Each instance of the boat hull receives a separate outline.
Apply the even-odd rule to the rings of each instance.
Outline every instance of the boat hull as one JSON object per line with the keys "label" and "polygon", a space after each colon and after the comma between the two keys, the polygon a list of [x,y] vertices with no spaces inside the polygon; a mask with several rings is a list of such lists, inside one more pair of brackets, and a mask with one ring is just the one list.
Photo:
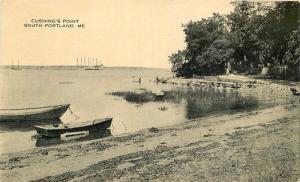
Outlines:
{"label": "boat hull", "polygon": [[46,121],[51,120],[58,119],[66,112],[70,105],[68,104],[64,105],[61,105],[45,107],[35,108],[23,109],[19,109],[5,110],[10,112],[8,113],[10,114],[1,114],[0,112],[0,122],[7,122],[26,121]]}
{"label": "boat hull", "polygon": [[164,98],[164,92],[152,92],[152,93],[154,96],[156,100],[160,100]]}
{"label": "boat hull", "polygon": [[110,127],[112,122],[112,118],[105,118],[105,119],[90,121],[81,123],[67,124],[53,125],[39,126],[35,126],[37,133],[44,137],[60,137],[62,134],[67,133],[78,132],[85,131],[92,132],[101,131],[105,130]]}

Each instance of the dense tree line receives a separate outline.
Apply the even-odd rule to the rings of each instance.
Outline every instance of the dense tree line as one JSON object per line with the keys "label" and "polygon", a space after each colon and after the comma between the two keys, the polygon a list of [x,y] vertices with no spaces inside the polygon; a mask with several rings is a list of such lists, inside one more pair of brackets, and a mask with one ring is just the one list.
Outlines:
{"label": "dense tree line", "polygon": [[[211,75],[224,74],[227,67],[237,72],[258,73],[264,67],[270,67],[269,71],[272,76],[272,70],[283,67],[285,72],[286,77],[299,78],[300,60],[300,33],[299,29],[300,19],[300,3],[296,1],[268,2],[238,1],[232,2],[234,9],[230,14],[222,15],[216,13],[212,16],[198,21],[191,21],[183,25],[183,29],[185,36],[186,48],[177,52],[168,57],[172,65],[172,70],[177,76],[188,77],[195,75]],[[275,71],[273,76],[280,73]]]}

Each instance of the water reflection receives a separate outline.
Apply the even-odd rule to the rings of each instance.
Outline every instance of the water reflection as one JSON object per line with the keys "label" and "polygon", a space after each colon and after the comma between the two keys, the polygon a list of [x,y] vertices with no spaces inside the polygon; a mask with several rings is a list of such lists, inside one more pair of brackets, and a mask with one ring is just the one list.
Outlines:
{"label": "water reflection", "polygon": [[155,101],[155,97],[154,96],[151,92],[151,91],[143,89],[141,91],[141,89],[137,91],[123,91],[113,92],[109,93],[109,95],[118,96],[124,98],[126,101],[139,104],[152,101]]}
{"label": "water reflection", "polygon": [[34,127],[36,125],[45,125],[58,124],[62,123],[60,119],[54,119],[56,120],[38,121],[25,121],[7,122],[0,122],[0,131],[10,132],[15,131],[20,131],[24,132],[28,131],[35,130]]}
{"label": "water reflection", "polygon": [[230,110],[231,112],[244,110],[249,109],[254,109],[258,107],[258,103],[256,98],[251,96],[247,97],[243,96],[238,92],[226,90],[221,91],[217,89],[212,89],[214,90],[208,90],[203,92],[199,95],[194,92],[187,93],[187,95],[189,95],[186,99],[186,118],[191,119],[202,117],[212,113],[220,112],[224,112]]}
{"label": "water reflection", "polygon": [[137,92],[130,91],[118,92],[113,92],[109,94],[121,97],[127,101],[132,103],[136,103],[141,104],[147,102],[160,102],[171,103],[184,104],[186,109],[186,119],[192,119],[202,117],[211,113],[216,112],[230,110],[234,110],[238,111],[246,109],[253,109],[258,107],[258,102],[256,97],[250,96],[242,96],[240,92],[232,89],[222,89],[210,87],[196,87],[198,88],[191,87],[181,88],[177,87],[170,90],[165,90],[163,98],[156,99],[152,92],[148,90],[140,90]]}
{"label": "water reflection", "polygon": [[80,142],[98,139],[108,137],[112,135],[110,129],[106,129],[106,130],[99,132],[90,132],[92,133],[85,132],[79,135],[65,135],[60,138],[46,138],[38,136],[37,140],[36,141],[36,147],[42,147],[55,145],[67,143],[76,142]]}

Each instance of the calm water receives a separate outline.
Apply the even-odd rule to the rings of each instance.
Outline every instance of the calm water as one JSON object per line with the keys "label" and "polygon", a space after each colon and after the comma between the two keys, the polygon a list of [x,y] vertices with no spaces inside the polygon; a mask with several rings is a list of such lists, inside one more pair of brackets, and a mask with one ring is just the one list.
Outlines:
{"label": "calm water", "polygon": [[[65,137],[58,140],[46,140],[41,138],[33,137],[36,133],[32,127],[33,123],[0,123],[0,152],[4,153],[63,143],[89,140],[106,136],[114,135],[136,131],[144,128],[165,126],[220,112],[226,112],[229,110],[238,111],[242,109],[251,109],[267,105],[275,104],[272,102],[262,102],[263,99],[259,96],[243,95],[232,89],[204,88],[195,88],[166,84],[156,84],[154,81],[156,77],[168,77],[173,75],[167,70],[158,69],[126,68],[107,68],[99,71],[75,70],[0,70],[0,108],[12,108],[35,107],[70,103],[72,111],[81,118],[77,119],[68,111],[61,117],[61,122],[66,123],[77,122],[112,116],[113,118],[113,126],[105,134],[76,136],[71,138]],[[150,96],[152,90],[165,90],[165,95],[164,100],[157,100]],[[137,83],[140,76],[142,80],[141,84]]]}

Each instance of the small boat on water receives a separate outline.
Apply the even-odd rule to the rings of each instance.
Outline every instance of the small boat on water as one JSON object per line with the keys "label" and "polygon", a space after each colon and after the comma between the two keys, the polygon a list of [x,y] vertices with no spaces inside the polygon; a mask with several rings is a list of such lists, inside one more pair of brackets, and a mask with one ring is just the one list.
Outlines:
{"label": "small boat on water", "polygon": [[25,121],[43,121],[59,119],[67,110],[69,108],[70,104],[62,104],[64,105],[59,105],[40,107],[31,108],[11,109],[0,109],[0,122],[6,122]]}
{"label": "small boat on water", "polygon": [[165,95],[164,92],[160,91],[152,91],[152,93],[155,97],[157,99],[163,99],[164,95]]}
{"label": "small boat on water", "polygon": [[112,122],[112,118],[106,118],[104,119],[98,119],[91,121],[82,122],[65,124],[57,124],[41,126],[34,126],[38,134],[39,134],[45,137],[61,137],[59,136],[65,133],[78,132],[88,131],[89,132],[103,131],[110,127]]}

